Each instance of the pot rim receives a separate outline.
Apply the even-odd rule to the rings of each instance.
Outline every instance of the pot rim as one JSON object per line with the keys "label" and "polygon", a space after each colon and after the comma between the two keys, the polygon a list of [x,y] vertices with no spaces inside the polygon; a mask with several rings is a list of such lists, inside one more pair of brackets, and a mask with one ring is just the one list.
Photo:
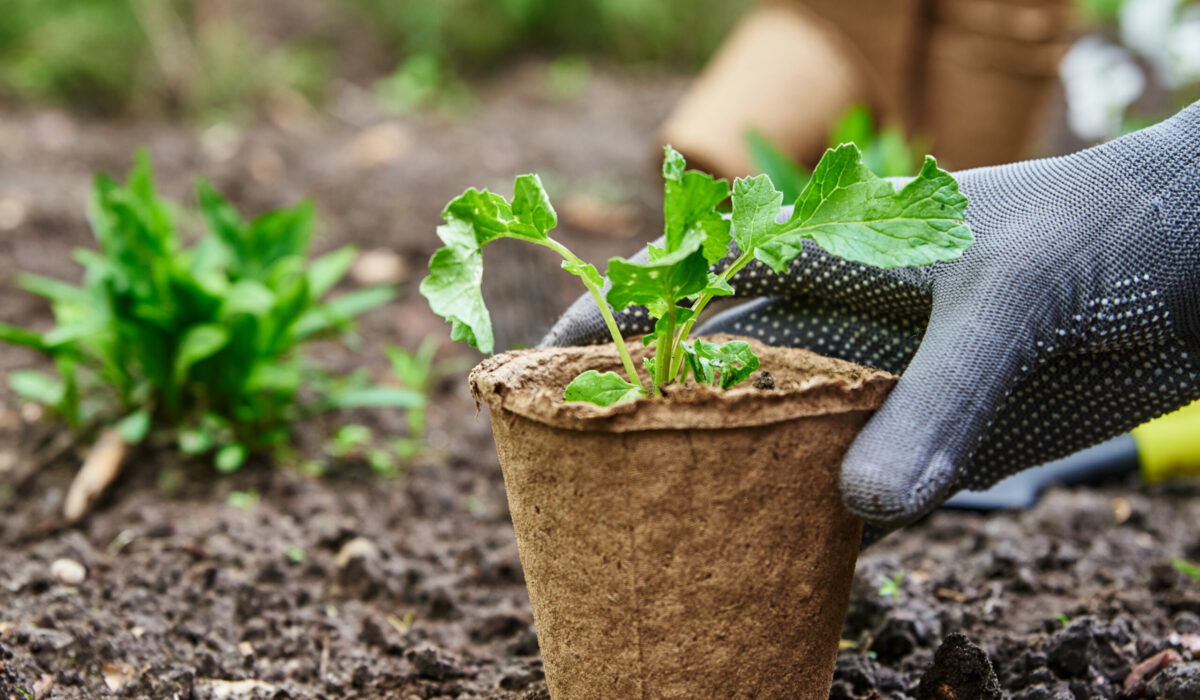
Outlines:
{"label": "pot rim", "polygon": [[[619,371],[620,365],[614,345],[559,347],[511,351],[482,360],[469,375],[471,390],[477,403],[487,403],[495,418],[509,412],[560,429],[619,433],[640,431],[742,428],[767,425],[801,418],[878,409],[897,380],[895,375],[800,349],[769,346],[755,339],[720,334],[705,337],[712,342],[746,339],[776,382],[777,389],[761,390],[746,382],[723,392],[704,386],[668,391],[664,397],[649,397],[605,407],[587,403],[562,401],[562,392],[571,379],[584,370]],[[637,366],[650,350],[634,343],[629,349]]]}

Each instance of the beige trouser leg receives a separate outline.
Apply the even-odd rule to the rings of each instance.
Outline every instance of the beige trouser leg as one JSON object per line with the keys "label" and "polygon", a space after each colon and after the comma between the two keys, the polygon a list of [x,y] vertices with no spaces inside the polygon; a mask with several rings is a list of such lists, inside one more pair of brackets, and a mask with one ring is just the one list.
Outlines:
{"label": "beige trouser leg", "polygon": [[697,166],[729,178],[753,171],[745,145],[745,131],[755,128],[792,155],[811,163],[819,157],[831,127],[850,104],[867,101],[885,120],[899,123],[931,140],[933,152],[949,166],[958,168],[1010,161],[1026,155],[1046,96],[1053,87],[1055,71],[1070,25],[1066,0],[784,0],[765,3],[740,23],[661,129],[663,139],[682,151]]}

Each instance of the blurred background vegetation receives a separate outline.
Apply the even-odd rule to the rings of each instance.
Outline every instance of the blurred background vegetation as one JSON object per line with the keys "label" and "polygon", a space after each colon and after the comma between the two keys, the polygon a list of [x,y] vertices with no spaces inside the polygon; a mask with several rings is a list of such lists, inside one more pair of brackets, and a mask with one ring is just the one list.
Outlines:
{"label": "blurred background vegetation", "polygon": [[372,86],[399,108],[418,106],[456,91],[462,80],[494,73],[531,54],[552,59],[567,51],[567,60],[555,64],[559,82],[567,86],[586,69],[588,59],[695,70],[717,46],[734,21],[750,4],[749,0],[405,0],[292,0],[288,2],[248,3],[217,0],[6,0],[0,31],[0,100],[55,104],[80,112],[107,115],[159,115],[219,118],[248,111],[281,94],[297,94],[319,104],[338,76]]}

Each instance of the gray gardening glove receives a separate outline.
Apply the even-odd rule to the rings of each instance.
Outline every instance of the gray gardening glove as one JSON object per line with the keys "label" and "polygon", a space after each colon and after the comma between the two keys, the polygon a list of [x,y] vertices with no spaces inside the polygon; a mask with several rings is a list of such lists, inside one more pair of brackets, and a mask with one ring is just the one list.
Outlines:
{"label": "gray gardening glove", "polygon": [[[977,241],[961,260],[926,267],[883,271],[834,258],[809,245],[782,276],[757,263],[748,266],[731,282],[741,296],[762,297],[719,314],[699,330],[756,336],[771,344],[796,346],[903,374],[891,396],[863,430],[844,460],[841,483],[846,504],[881,531],[903,525],[930,511],[959,489],[984,490],[1005,476],[1099,442],[1200,397],[1200,101],[1161,124],[1074,155],[966,171],[955,175],[970,201],[965,215]],[[574,304],[543,341],[546,346],[602,342],[608,337],[590,298]],[[650,331],[645,311],[635,309],[618,316],[625,334]]]}

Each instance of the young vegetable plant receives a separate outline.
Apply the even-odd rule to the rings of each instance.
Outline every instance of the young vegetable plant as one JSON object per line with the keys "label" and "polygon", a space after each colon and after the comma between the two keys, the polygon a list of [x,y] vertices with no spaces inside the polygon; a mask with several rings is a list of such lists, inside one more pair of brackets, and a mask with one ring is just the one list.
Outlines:
{"label": "young vegetable plant", "polygon": [[197,183],[199,218],[207,225],[205,233],[189,246],[177,222],[184,210],[158,196],[149,159],[141,152],[124,186],[101,174],[96,180],[88,214],[99,250],[77,249],[75,256],[85,269],[81,285],[28,274],[18,277],[19,286],[50,300],[57,325],[44,334],[0,323],[0,340],[34,348],[53,359],[58,377],[31,370],[13,372],[8,379],[17,394],[50,407],[80,434],[115,426],[125,443],[138,443],[156,428],[187,454],[211,454],[218,471],[234,471],[254,452],[289,448],[292,421],[317,411],[364,406],[423,407],[424,396],[414,391],[369,386],[367,380],[334,377],[306,360],[302,346],[319,337],[352,330],[354,317],[395,297],[394,288],[372,287],[340,294],[331,293],[357,256],[352,246],[309,260],[315,212],[310,202],[266,213],[248,222],[204,180]]}
{"label": "young vegetable plant", "polygon": [[[582,280],[610,331],[626,375],[588,370],[569,383],[563,399],[606,405],[658,394],[666,384],[685,381],[689,374],[699,383],[728,388],[747,378],[760,364],[745,341],[732,341],[722,345],[687,341],[696,320],[714,298],[735,293],[730,281],[755,259],[781,274],[800,253],[803,239],[809,239],[828,252],[852,261],[886,268],[921,265],[957,258],[973,241],[963,217],[967,201],[952,177],[927,156],[917,176],[897,191],[891,183],[872,174],[855,144],[844,144],[825,152],[787,219],[782,217],[783,196],[766,175],[737,179],[732,187],[732,214],[724,217],[717,208],[731,195],[729,183],[701,172],[685,170],[684,158],[668,145],[664,160],[664,234],[660,246],[650,245],[646,261],[618,258],[610,259],[606,277],[549,236],[558,219],[537,175],[518,176],[512,202],[486,190],[469,189],[446,206],[438,234],[444,245],[430,260],[430,275],[420,285],[433,310],[452,323],[452,336],[490,354],[494,344],[489,313],[480,292],[483,246],[500,238],[514,238],[555,250],[563,259],[562,267]],[[633,306],[644,306],[656,323],[643,342],[654,347],[654,356],[644,361],[650,377],[648,386],[639,376],[612,313]]]}

